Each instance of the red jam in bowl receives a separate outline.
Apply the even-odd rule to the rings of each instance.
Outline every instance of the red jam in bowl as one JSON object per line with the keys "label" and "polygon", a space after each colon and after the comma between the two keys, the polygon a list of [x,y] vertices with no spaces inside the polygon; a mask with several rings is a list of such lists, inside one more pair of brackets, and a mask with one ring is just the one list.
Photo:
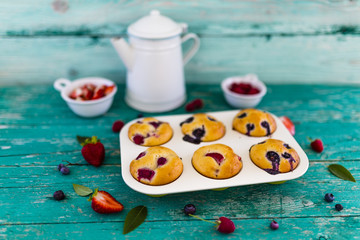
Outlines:
{"label": "red jam in bowl", "polygon": [[248,83],[232,83],[229,88],[229,90],[233,92],[238,94],[251,95],[257,94],[261,91],[259,89],[255,87]]}
{"label": "red jam in bowl", "polygon": [[76,88],[70,93],[69,97],[72,99],[79,101],[83,101],[94,100],[99,99],[108,95],[114,90],[115,86],[113,85],[109,86],[103,85],[96,86],[96,85],[89,83],[91,84],[84,84],[83,86]]}

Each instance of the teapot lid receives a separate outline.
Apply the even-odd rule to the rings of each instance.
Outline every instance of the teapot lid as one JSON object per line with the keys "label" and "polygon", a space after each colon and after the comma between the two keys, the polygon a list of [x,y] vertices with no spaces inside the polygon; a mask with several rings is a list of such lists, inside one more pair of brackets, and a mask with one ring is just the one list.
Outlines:
{"label": "teapot lid", "polygon": [[171,37],[178,35],[183,32],[183,27],[169,18],[162,15],[160,13],[158,10],[152,10],[149,15],[143,17],[138,20],[132,24],[128,28],[128,34],[137,37],[151,39],[159,39]]}

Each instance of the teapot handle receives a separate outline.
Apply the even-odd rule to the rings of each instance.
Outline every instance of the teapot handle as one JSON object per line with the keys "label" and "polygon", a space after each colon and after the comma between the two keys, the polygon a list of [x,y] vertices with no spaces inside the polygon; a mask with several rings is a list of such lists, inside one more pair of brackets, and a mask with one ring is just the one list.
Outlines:
{"label": "teapot handle", "polygon": [[193,33],[188,33],[190,34],[187,34],[181,38],[182,43],[190,39],[193,39],[194,41],[193,45],[190,50],[186,53],[183,59],[183,65],[186,65],[191,58],[195,55],[198,50],[200,45],[200,41],[198,36],[197,35]]}

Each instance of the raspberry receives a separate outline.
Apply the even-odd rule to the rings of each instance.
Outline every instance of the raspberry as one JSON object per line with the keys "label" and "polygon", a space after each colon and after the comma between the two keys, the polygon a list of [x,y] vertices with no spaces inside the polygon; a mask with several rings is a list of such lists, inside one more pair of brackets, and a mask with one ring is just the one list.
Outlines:
{"label": "raspberry", "polygon": [[196,99],[190,102],[186,105],[185,109],[187,112],[191,112],[195,110],[201,109],[203,106],[204,105],[202,100],[200,99]]}
{"label": "raspberry", "polygon": [[144,144],[144,137],[142,135],[136,134],[133,138],[134,143],[140,145]]}
{"label": "raspberry", "polygon": [[321,153],[323,151],[324,147],[323,146],[323,142],[319,139],[314,140],[312,143],[311,141],[311,146],[313,150],[319,153]]}
{"label": "raspberry", "polygon": [[220,217],[218,221],[217,220],[218,225],[217,230],[222,233],[227,233],[225,234],[231,233],[235,231],[235,224],[229,219],[225,217]]}
{"label": "raspberry", "polygon": [[114,122],[112,127],[112,131],[115,132],[120,132],[120,131],[123,127],[124,126],[124,122],[120,120],[118,120]]}
{"label": "raspberry", "polygon": [[279,224],[275,221],[273,220],[270,225],[270,228],[274,230],[275,230],[279,228]]}

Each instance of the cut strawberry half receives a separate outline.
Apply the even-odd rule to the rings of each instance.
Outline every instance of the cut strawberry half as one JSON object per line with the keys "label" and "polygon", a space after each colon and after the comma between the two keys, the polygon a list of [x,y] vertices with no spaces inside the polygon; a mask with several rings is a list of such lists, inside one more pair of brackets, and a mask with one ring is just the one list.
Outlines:
{"label": "cut strawberry half", "polygon": [[105,95],[107,95],[111,93],[114,89],[115,86],[113,85],[111,86],[106,86],[105,91],[104,90]]}
{"label": "cut strawberry half", "polygon": [[293,123],[289,118],[285,116],[281,116],[280,119],[287,129],[288,129],[292,136],[296,135],[295,134],[295,127]]}
{"label": "cut strawberry half", "polygon": [[89,201],[92,201],[91,206],[94,211],[98,213],[105,214],[114,213],[119,212],[123,210],[123,205],[107,192],[105,191],[98,191],[98,189],[96,189],[94,193],[89,199]]}
{"label": "cut strawberry half", "polygon": [[95,90],[94,94],[92,98],[92,100],[99,99],[105,96],[105,86],[102,86],[96,89]]}

